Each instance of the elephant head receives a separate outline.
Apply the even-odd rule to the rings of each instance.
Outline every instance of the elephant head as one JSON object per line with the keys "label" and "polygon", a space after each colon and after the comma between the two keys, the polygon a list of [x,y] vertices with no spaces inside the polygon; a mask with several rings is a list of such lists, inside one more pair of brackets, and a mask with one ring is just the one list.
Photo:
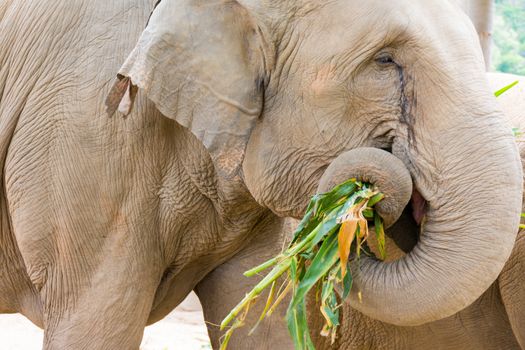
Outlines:
{"label": "elephant head", "polygon": [[[128,113],[138,86],[163,114],[188,128],[206,146],[219,177],[227,182],[236,178],[258,204],[281,216],[300,217],[309,199],[322,181],[329,184],[335,174],[359,174],[365,179],[372,163],[379,179],[393,179],[394,189],[397,179],[390,162],[401,161],[410,183],[401,185],[400,197],[383,189],[395,205],[383,209],[392,222],[398,217],[413,188],[419,209],[425,207],[426,218],[418,242],[412,251],[400,260],[387,263],[364,257],[356,274],[354,290],[361,291],[362,301],[354,293],[349,300],[353,307],[374,318],[399,325],[417,325],[454,314],[476,300],[498,276],[511,251],[517,231],[522,194],[521,166],[510,129],[504,124],[485,77],[483,59],[475,29],[464,14],[452,4],[442,0],[408,1],[326,1],[289,0],[277,2],[262,0],[162,0],[155,9],[137,45],[123,66],[107,103],[110,114],[118,108]],[[364,147],[384,150],[379,152],[350,152]]]}

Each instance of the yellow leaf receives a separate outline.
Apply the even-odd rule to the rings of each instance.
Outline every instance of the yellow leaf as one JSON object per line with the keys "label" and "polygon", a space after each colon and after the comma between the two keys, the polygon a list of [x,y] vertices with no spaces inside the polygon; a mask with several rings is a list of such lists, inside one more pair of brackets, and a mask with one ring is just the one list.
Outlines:
{"label": "yellow leaf", "polygon": [[326,324],[325,324],[322,329],[320,333],[321,336],[324,337],[328,337],[330,334],[330,329],[328,325]]}
{"label": "yellow leaf", "polygon": [[346,275],[346,269],[350,252],[351,244],[354,239],[356,230],[358,224],[356,219],[351,219],[347,221],[344,221],[341,225],[338,236],[339,252],[341,267],[341,279]]}
{"label": "yellow leaf", "polygon": [[[331,328],[333,325],[331,321],[329,316],[326,313],[324,309],[324,305],[321,305],[320,307],[320,311],[322,314],[325,320],[325,327],[322,328]],[[325,335],[322,334],[324,333],[321,333],[324,337],[328,335],[328,333]]]}

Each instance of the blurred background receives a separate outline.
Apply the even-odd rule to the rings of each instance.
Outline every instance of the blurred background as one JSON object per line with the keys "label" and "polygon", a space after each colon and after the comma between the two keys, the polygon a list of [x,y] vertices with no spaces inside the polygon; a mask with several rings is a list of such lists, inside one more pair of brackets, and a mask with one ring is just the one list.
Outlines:
{"label": "blurred background", "polygon": [[493,35],[492,58],[491,70],[521,75],[525,75],[525,0],[495,0],[495,16],[493,26]]}

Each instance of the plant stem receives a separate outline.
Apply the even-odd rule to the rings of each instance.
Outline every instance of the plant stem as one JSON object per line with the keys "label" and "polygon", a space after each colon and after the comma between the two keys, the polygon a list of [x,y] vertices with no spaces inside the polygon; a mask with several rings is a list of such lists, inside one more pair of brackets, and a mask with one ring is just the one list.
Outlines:
{"label": "plant stem", "polygon": [[265,289],[271,284],[285,272],[289,269],[291,262],[291,258],[283,261],[278,265],[246,295],[243,299],[226,317],[221,323],[220,328],[222,330],[236,317],[238,313],[242,310]]}
{"label": "plant stem", "polygon": [[251,277],[274,265],[277,263],[279,257],[275,257],[271,259],[258,266],[255,267],[245,272],[244,271],[244,276],[249,277]]}

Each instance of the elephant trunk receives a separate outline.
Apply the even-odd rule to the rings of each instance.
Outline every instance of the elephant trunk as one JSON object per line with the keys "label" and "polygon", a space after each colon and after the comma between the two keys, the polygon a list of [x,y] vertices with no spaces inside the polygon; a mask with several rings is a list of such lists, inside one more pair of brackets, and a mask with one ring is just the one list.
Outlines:
{"label": "elephant trunk", "polygon": [[[411,252],[401,259],[390,263],[381,262],[365,256],[353,264],[354,285],[349,300],[352,307],[375,319],[402,326],[414,326],[443,318],[456,313],[475,301],[497,278],[512,250],[519,223],[522,193],[522,172],[516,146],[509,130],[504,127],[499,116],[476,121],[476,128],[462,128],[436,129],[442,134],[435,139],[436,145],[428,144],[417,156],[409,157],[407,152],[394,152],[409,168],[416,187],[426,200],[426,217],[421,229],[420,240]],[[329,181],[324,178],[333,176],[334,171],[326,172],[320,183]],[[461,147],[460,143],[467,138],[470,144]],[[434,151],[428,151],[433,146],[440,146]],[[367,162],[374,163],[375,157]]]}

